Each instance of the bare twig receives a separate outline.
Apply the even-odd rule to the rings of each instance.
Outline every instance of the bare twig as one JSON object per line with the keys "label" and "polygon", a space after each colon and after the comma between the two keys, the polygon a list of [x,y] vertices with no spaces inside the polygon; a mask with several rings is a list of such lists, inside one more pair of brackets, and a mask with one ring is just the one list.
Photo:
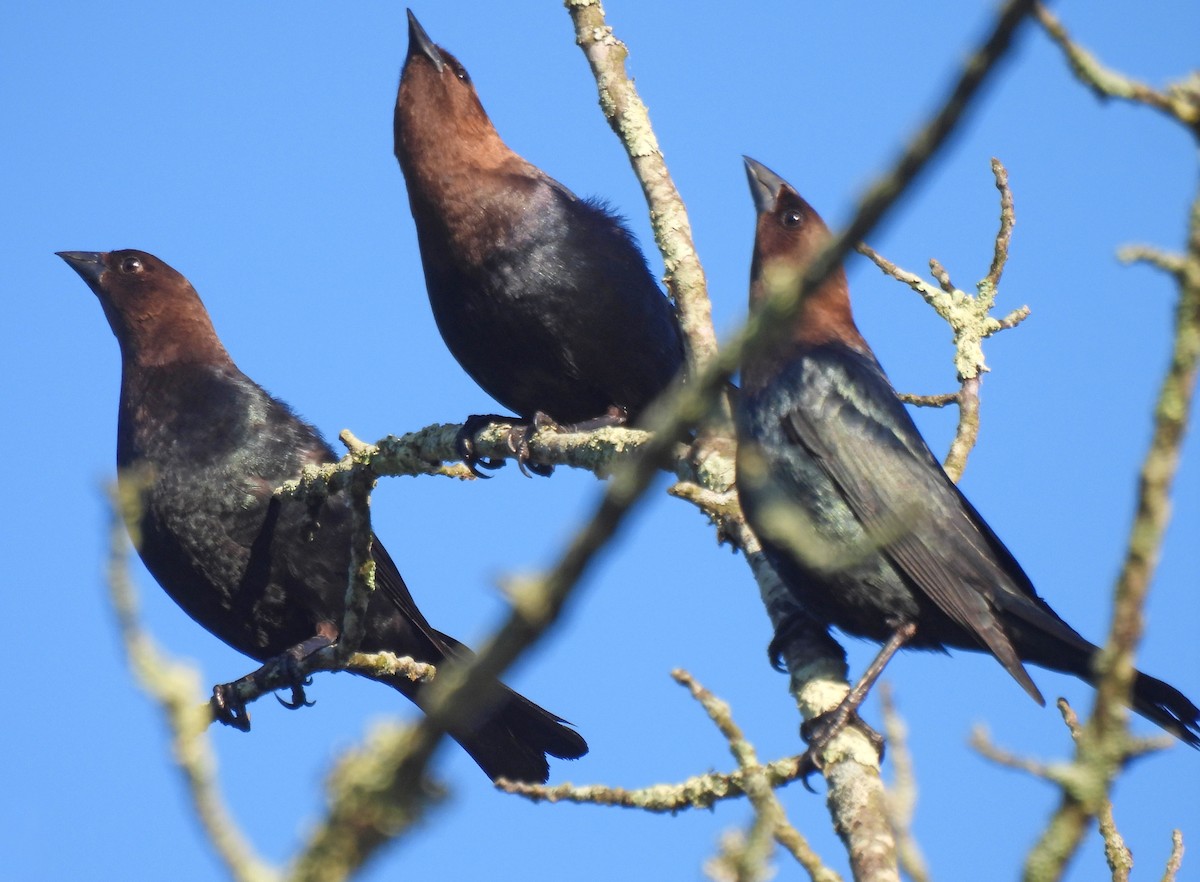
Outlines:
{"label": "bare twig", "polygon": [[1121,98],[1148,106],[1167,114],[1190,129],[1200,138],[1200,74],[1194,73],[1180,82],[1168,85],[1165,90],[1159,90],[1106,67],[1089,52],[1073,41],[1057,17],[1040,3],[1035,8],[1036,16],[1050,37],[1062,49],[1075,76],[1101,99]]}
{"label": "bare twig", "polygon": [[958,402],[959,392],[928,395],[919,395],[911,393],[897,393],[897,397],[904,403],[920,407],[941,408]]}
{"label": "bare twig", "polygon": [[991,316],[1000,279],[1007,260],[1015,218],[1014,204],[1006,170],[998,159],[992,158],[991,165],[1001,203],[1000,224],[995,240],[989,273],[977,284],[977,294],[973,296],[955,287],[947,270],[936,260],[930,259],[930,272],[939,284],[936,288],[915,274],[903,269],[880,255],[865,244],[858,244],[857,250],[869,258],[884,272],[913,289],[949,324],[953,332],[955,366],[961,384],[959,392],[950,395],[926,396],[900,395],[903,401],[923,406],[941,406],[953,402],[959,404],[959,418],[954,439],[942,466],[954,481],[960,480],[969,455],[977,440],[979,428],[979,390],[982,373],[988,370],[983,356],[982,341],[1000,331],[1014,327],[1030,314],[1028,307],[1021,307],[1000,320]]}
{"label": "bare twig", "polygon": [[694,246],[689,219],[682,199],[671,178],[649,119],[649,114],[625,68],[628,50],[607,24],[600,0],[566,0],[565,4],[574,25],[577,44],[581,47],[596,80],[601,110],[625,147],[636,176],[642,187],[650,210],[650,218],[666,270],[665,282],[675,301],[688,352],[689,371],[693,374],[715,358],[717,346],[704,272]]}
{"label": "bare twig", "polygon": [[889,683],[883,681],[879,688],[886,736],[893,775],[893,781],[888,794],[889,819],[895,834],[900,867],[913,882],[929,882],[930,877],[927,864],[912,831],[912,822],[915,811],[917,787],[912,756],[908,749],[907,727],[895,707],[893,693]]}
{"label": "bare twig", "polygon": [[788,849],[815,882],[832,881],[840,877],[823,864],[804,838],[787,820],[783,807],[760,768],[755,751],[733,719],[729,706],[703,687],[686,671],[676,670],[671,675],[697,699],[725,738],[745,777],[746,793],[756,812],[757,822],[746,840],[745,859],[753,865],[764,865],[768,856],[760,837],[773,838]]}
{"label": "bare twig", "polygon": [[1175,882],[1178,873],[1181,868],[1184,849],[1182,834],[1180,830],[1176,829],[1172,831],[1172,849],[1163,876],[1163,882]]}

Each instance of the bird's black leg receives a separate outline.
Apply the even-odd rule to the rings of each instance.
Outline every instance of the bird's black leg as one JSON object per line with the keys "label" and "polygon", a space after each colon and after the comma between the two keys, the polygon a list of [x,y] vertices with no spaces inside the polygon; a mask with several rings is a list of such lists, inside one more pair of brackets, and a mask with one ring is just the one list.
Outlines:
{"label": "bird's black leg", "polygon": [[800,733],[809,746],[801,757],[800,764],[804,786],[812,792],[807,780],[813,772],[823,768],[820,755],[832,739],[848,725],[852,723],[866,734],[882,759],[884,750],[884,739],[860,718],[857,710],[892,657],[916,633],[916,624],[909,622],[898,627],[858,681],[838,706],[807,721],[801,726]]}
{"label": "bird's black leg", "polygon": [[786,674],[788,669],[783,657],[785,650],[792,641],[801,640],[808,644],[816,644],[818,651],[837,653],[841,647],[829,636],[827,628],[817,625],[807,613],[797,609],[789,613],[781,622],[767,648],[770,663],[775,670]]}
{"label": "bird's black leg", "polygon": [[505,466],[505,461],[479,457],[475,450],[475,435],[481,430],[494,423],[521,423],[517,418],[498,414],[479,414],[468,416],[455,438],[455,449],[464,463],[476,477],[485,479],[492,477],[479,471],[478,466],[492,471]]}
{"label": "bird's black leg", "polygon": [[293,692],[290,701],[275,697],[285,708],[294,709],[313,705],[306,698],[304,687],[311,684],[311,679],[301,676],[298,666],[303,660],[336,642],[338,635],[337,629],[330,623],[323,622],[318,625],[316,634],[267,661],[257,670],[233,682],[215,686],[210,702],[215,720],[243,731],[250,731],[250,718],[242,692],[259,693],[287,686]]}

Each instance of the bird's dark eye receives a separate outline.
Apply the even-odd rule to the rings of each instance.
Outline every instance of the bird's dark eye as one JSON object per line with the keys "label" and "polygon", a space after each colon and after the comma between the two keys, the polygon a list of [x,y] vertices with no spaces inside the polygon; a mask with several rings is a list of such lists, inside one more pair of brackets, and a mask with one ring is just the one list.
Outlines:
{"label": "bird's dark eye", "polygon": [[782,225],[788,228],[795,228],[801,225],[803,218],[802,213],[796,209],[791,209],[784,212],[781,217],[781,221]]}
{"label": "bird's dark eye", "polygon": [[456,62],[451,65],[453,70],[458,79],[465,83],[470,84],[471,80],[469,75],[463,66],[459,63]]}
{"label": "bird's dark eye", "polygon": [[140,273],[143,269],[143,264],[139,258],[130,256],[123,259],[120,264],[120,271],[123,273]]}

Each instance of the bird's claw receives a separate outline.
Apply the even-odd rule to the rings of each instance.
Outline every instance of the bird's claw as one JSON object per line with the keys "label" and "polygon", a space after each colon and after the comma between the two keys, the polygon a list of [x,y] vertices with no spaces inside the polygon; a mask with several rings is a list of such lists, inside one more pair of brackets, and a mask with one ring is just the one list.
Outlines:
{"label": "bird's claw", "polygon": [[563,430],[552,418],[538,411],[530,422],[512,427],[508,434],[507,445],[514,454],[520,471],[525,477],[531,477],[535,474],[544,477],[548,477],[554,473],[554,466],[535,462],[532,459],[530,444],[532,438],[541,428],[549,428],[555,431]]}
{"label": "bird's claw", "polygon": [[236,683],[214,685],[210,706],[215,720],[223,724],[244,732],[250,732],[250,716],[245,703],[237,694]]}
{"label": "bird's claw", "polygon": [[478,478],[487,479],[492,477],[480,471],[480,467],[490,470],[502,468],[505,464],[505,459],[498,460],[479,456],[476,450],[475,435],[482,429],[490,425],[496,419],[504,419],[493,415],[472,415],[467,418],[455,437],[455,451],[473,475]]}
{"label": "bird's claw", "polygon": [[316,702],[308,700],[304,688],[312,684],[312,676],[302,676],[298,670],[298,660],[290,650],[279,658],[291,692],[291,700],[285,700],[275,693],[275,698],[282,706],[290,710],[295,710],[305,707],[312,707]]}
{"label": "bird's claw", "polygon": [[885,749],[885,739],[862,719],[856,710],[843,704],[803,722],[800,728],[800,736],[809,745],[799,759],[799,772],[803,786],[811,792],[815,792],[808,782],[809,776],[815,772],[823,771],[825,764],[823,753],[831,741],[848,726],[852,725],[866,736],[882,761]]}

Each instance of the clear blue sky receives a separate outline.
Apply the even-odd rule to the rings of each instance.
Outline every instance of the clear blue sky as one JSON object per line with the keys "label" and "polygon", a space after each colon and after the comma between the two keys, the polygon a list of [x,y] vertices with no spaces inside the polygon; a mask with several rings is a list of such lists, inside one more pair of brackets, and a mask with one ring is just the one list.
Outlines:
{"label": "clear blue sky", "polygon": [[[131,686],[102,584],[105,512],[99,485],[112,475],[119,368],[117,346],[90,291],[52,252],[137,247],[159,255],[193,280],[239,366],[333,437],[345,426],[367,440],[494,409],[445,351],[430,316],[402,179],[391,153],[391,106],[407,39],[403,5],[83,3],[9,5],[0,34],[5,252],[4,445],[10,500],[0,516],[8,545],[6,781],[0,801],[0,864],[7,879],[213,879],[219,872],[171,766],[158,712]],[[998,210],[988,159],[1008,164],[1018,222],[999,307],[1031,306],[1032,319],[989,345],[982,434],[963,486],[1056,609],[1093,640],[1103,637],[1164,354],[1175,289],[1158,272],[1118,265],[1113,250],[1133,240],[1179,249],[1196,180],[1196,149],[1186,133],[1149,110],[1099,102],[1073,81],[1049,40],[1031,28],[963,132],[871,244],[914,272],[937,256],[965,289],[987,271]],[[749,154],[785,176],[833,223],[938,98],[994,5],[919,2],[856,8],[787,2],[669,4],[611,0],[607,5],[693,223],[721,330],[732,330],[744,313],[753,212],[739,156]],[[580,726],[593,750],[582,762],[554,765],[552,780],[639,787],[734,765],[720,738],[668,672],[681,665],[726,699],[765,759],[797,751],[797,720],[781,677],[765,662],[769,628],[749,572],[689,506],[659,494],[589,577],[564,624],[511,674],[519,689]],[[910,727],[921,789],[915,828],[939,879],[1009,879],[1057,799],[1047,785],[985,763],[964,744],[973,725],[984,723],[1002,745],[1050,760],[1070,751],[1055,710],[1038,708],[989,657],[904,656],[887,673]],[[454,793],[417,834],[372,865],[366,879],[697,879],[722,830],[747,822],[746,804],[669,818],[592,807],[531,805],[496,793],[464,754],[445,750],[436,769]],[[463,60],[508,144],[579,193],[602,195],[629,218],[659,272],[639,190],[596,105],[595,87],[560,3],[439,2],[414,7],[431,36]],[[488,483],[392,478],[375,495],[375,524],[432,622],[473,643],[502,615],[496,577],[546,564],[598,492],[594,479],[562,469],[550,480],[525,480],[511,467]],[[254,733],[213,732],[233,812],[267,858],[282,861],[320,808],[319,785],[331,758],[383,715],[412,716],[412,706],[375,684],[325,674],[310,689],[317,706],[291,714],[268,699],[254,706]],[[1200,700],[1200,439],[1192,432],[1177,486],[1174,517],[1151,602],[1140,665]],[[855,256],[850,276],[861,326],[899,389],[929,393],[953,388],[948,329],[916,296]],[[1200,878],[1200,755],[1179,746],[1137,764],[1120,782],[1115,813],[1146,878],[1158,877],[1176,824],[1191,838],[1183,878]],[[1200,5],[1173,0],[1144,13],[1071,0],[1056,7],[1080,38],[1113,65],[1158,84],[1195,66]],[[144,613],[156,640],[200,665],[204,683],[226,682],[252,667],[181,614],[139,567]],[[790,817],[834,866],[844,866],[821,798],[794,786],[782,793]],[[1034,669],[1040,688],[1087,711],[1092,691],[1073,679]],[[1071,871],[1074,880],[1103,878],[1104,860],[1094,837]],[[952,414],[917,415],[935,451],[946,449]],[[853,642],[850,662],[859,671],[875,648]],[[785,860],[779,879],[800,877]]]}

